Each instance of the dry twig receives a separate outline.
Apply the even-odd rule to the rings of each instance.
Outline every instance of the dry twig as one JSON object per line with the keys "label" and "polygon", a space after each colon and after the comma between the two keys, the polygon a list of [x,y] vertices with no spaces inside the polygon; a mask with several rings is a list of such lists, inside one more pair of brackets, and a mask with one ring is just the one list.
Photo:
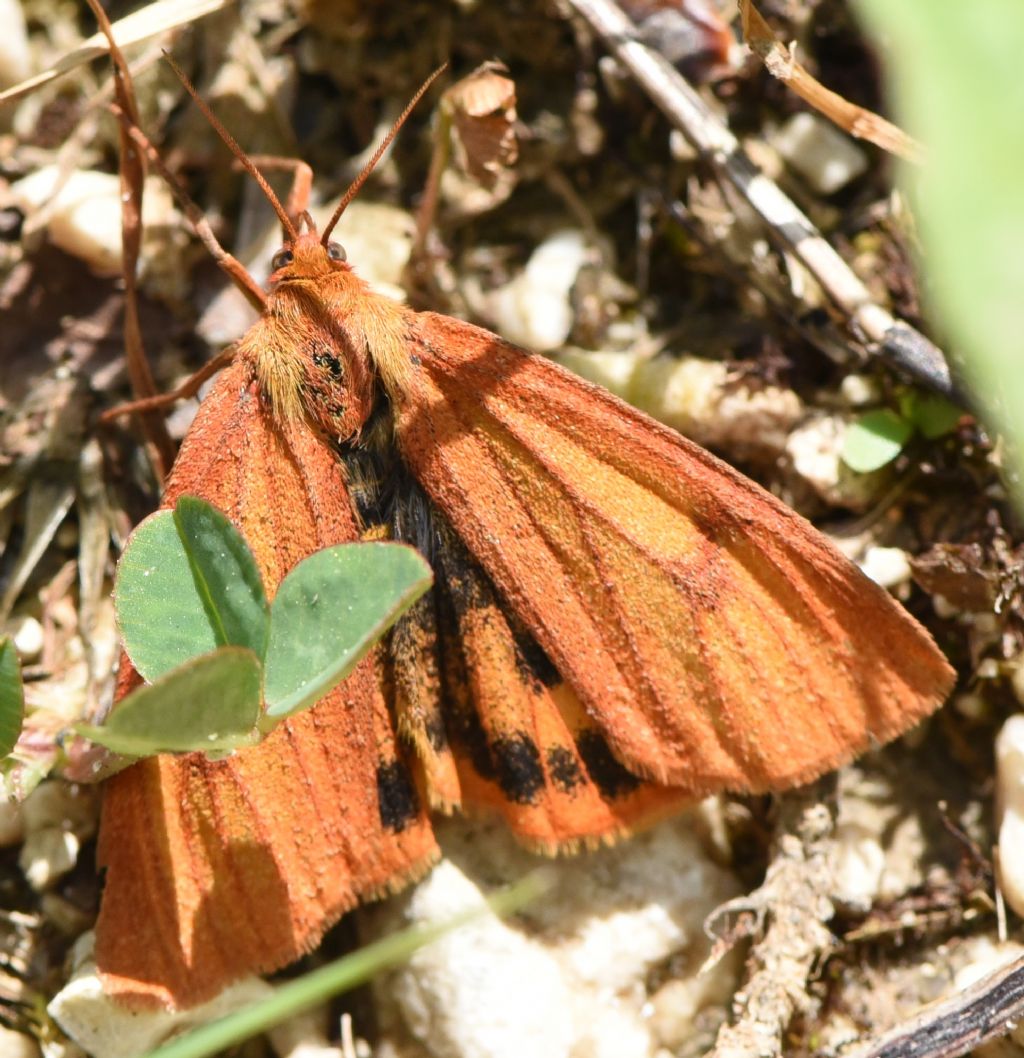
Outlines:
{"label": "dry twig", "polygon": [[793,50],[783,46],[751,0],[739,0],[744,41],[764,63],[769,73],[784,83],[796,94],[852,136],[866,140],[909,161],[920,163],[923,159],[923,147],[898,127],[879,115],[851,102],[823,85],[796,59]]}
{"label": "dry twig", "polygon": [[765,223],[776,241],[789,249],[812,275],[838,309],[845,315],[849,332],[874,344],[876,351],[915,380],[942,394],[953,395],[953,385],[948,365],[941,351],[924,335],[874,302],[866,287],[808,219],[774,182],[756,168],[731,132],[714,115],[686,79],[658,53],[636,39],[635,28],[613,0],[567,0],[601,37],[615,57],[624,65],[662,111],[720,176],[734,186]]}
{"label": "dry twig", "polygon": [[950,998],[930,1005],[913,1018],[890,1031],[865,1049],[850,1053],[849,1058],[957,1058],[990,1041],[1006,1036],[1024,1018],[1024,959],[1019,959]]}
{"label": "dry twig", "polygon": [[782,804],[775,856],[762,886],[755,893],[725,905],[715,915],[733,910],[756,911],[758,920],[768,923],[763,934],[755,943],[748,958],[749,976],[733,1001],[734,1022],[721,1028],[709,1058],[761,1058],[782,1053],[782,1038],[793,1015],[807,1005],[806,982],[835,941],[826,925],[834,913],[830,895],[834,881],[829,855],[834,825],[833,809],[821,798],[822,784],[816,784],[787,798]]}
{"label": "dry twig", "polygon": [[[123,278],[125,286],[124,315],[124,336],[126,365],[136,399],[153,397],[157,391],[145,352],[139,316],[136,274],[142,239],[142,206],[145,176],[145,168],[143,156],[122,127],[119,131]],[[138,110],[130,71],[116,40],[110,21],[98,0],[87,0],[108,43],[112,64],[116,99],[119,107],[138,124]],[[148,412],[139,416],[157,479],[162,482],[174,460],[174,447],[164,421],[158,414]]]}
{"label": "dry twig", "polygon": [[[167,31],[190,23],[229,4],[233,0],[157,0],[119,20],[111,28],[113,38],[121,48],[161,34]],[[109,52],[109,39],[104,32],[97,32],[40,74],[0,92],[0,104],[15,101],[84,64]]]}

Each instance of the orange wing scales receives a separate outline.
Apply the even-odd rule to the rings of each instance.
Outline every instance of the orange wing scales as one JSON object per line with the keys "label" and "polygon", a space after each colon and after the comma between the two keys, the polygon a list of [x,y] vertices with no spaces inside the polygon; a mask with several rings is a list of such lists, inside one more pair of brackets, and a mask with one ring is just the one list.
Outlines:
{"label": "orange wing scales", "polygon": [[939,705],[952,684],[953,672],[928,636],[888,595],[837,553],[807,522],[712,456],[574,376],[471,325],[424,312],[415,318],[415,368],[407,398],[396,410],[398,444],[412,472],[572,687],[620,760],[633,771],[700,796],[717,789],[758,790],[799,784],[898,734]]}
{"label": "orange wing scales", "polygon": [[[106,868],[106,885],[97,932],[97,957],[108,991],[129,999],[186,1007],[210,997],[232,979],[285,965],[316,945],[326,927],[361,900],[395,889],[424,871],[437,854],[432,832],[399,748],[382,691],[376,658],[370,658],[340,687],[311,710],[296,716],[258,746],[215,763],[200,755],[145,759],[107,783],[98,858]],[[358,538],[338,461],[331,449],[303,424],[281,426],[269,415],[244,363],[235,364],[220,377],[188,434],[165,498],[168,506],[184,493],[202,496],[231,515],[252,546],[271,594],[289,568],[316,549]],[[135,677],[126,661],[122,666],[122,688]]]}
{"label": "orange wing scales", "polygon": [[516,618],[507,614],[493,586],[452,533],[443,531],[438,560],[441,601],[448,612],[442,623],[441,647],[447,660],[446,708],[450,744],[454,748],[466,809],[484,808],[500,814],[521,841],[544,853],[609,840],[693,800],[688,792],[653,785],[629,773],[612,757],[602,734],[584,714],[574,694]]}
{"label": "orange wing scales", "polygon": [[[108,783],[98,849],[108,877],[97,932],[97,958],[108,990],[135,1001],[191,1006],[244,974],[277,969],[312,947],[344,910],[422,874],[437,854],[426,806],[498,812],[524,843],[547,852],[605,841],[713,791],[782,789],[809,780],[905,730],[942,703],[954,674],[924,629],[801,518],[717,459],[602,391],[477,327],[430,313],[415,314],[373,293],[310,231],[290,241],[265,312],[201,406],[173,470],[164,504],[188,492],[226,512],[250,542],[271,596],[286,573],[308,553],[370,533],[411,541],[429,556],[437,574],[435,586],[340,687],[257,746],[215,763],[200,755],[146,759]],[[124,660],[118,697],[139,678]]]}

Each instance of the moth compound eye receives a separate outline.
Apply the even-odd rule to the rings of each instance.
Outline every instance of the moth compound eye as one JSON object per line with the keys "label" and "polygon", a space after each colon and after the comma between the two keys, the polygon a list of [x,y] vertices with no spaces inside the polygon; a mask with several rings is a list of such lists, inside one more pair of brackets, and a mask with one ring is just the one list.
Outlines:
{"label": "moth compound eye", "polygon": [[326,249],[329,259],[336,261],[343,262],[347,260],[347,255],[343,246],[337,242],[331,241],[327,243]]}
{"label": "moth compound eye", "polygon": [[292,262],[294,258],[293,252],[287,248],[282,248],[275,253],[271,260],[272,269],[277,270],[284,267]]}

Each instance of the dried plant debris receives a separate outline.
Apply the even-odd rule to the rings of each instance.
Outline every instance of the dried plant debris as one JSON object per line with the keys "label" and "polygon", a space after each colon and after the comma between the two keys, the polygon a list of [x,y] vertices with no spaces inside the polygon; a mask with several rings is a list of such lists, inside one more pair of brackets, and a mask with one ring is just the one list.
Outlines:
{"label": "dried plant debris", "polygon": [[[924,1002],[962,990],[971,962],[993,969],[1022,950],[1013,899],[1001,934],[996,891],[995,738],[1024,701],[1024,602],[1020,579],[1022,535],[1000,481],[999,446],[968,413],[936,436],[915,427],[887,464],[865,474],[843,463],[844,435],[877,411],[907,422],[907,392],[952,391],[941,352],[921,315],[911,218],[878,151],[843,140],[743,49],[734,4],[709,0],[525,0],[502,4],[454,0],[361,4],[351,0],[209,2],[108,7],[133,80],[142,124],[223,243],[263,281],[279,227],[158,55],[166,46],[247,152],[304,159],[314,169],[313,215],[326,214],[418,85],[443,62],[450,63],[443,104],[422,104],[337,231],[351,262],[380,289],[424,307],[466,316],[548,353],[715,450],[813,519],[931,629],[961,675],[951,706],[903,744],[867,757],[815,800],[729,799],[613,849],[559,863],[563,886],[548,904],[433,952],[352,1003],[356,1033],[383,1055],[605,1055],[833,1055],[914,1016]],[[156,505],[159,486],[136,425],[99,423],[100,414],[133,395],[124,359],[118,137],[108,49],[84,2],[24,0],[0,68],[10,98],[0,116],[0,633],[13,637],[24,671],[28,722],[3,778],[19,802],[0,814],[0,1022],[45,1043],[48,1055],[74,1052],[44,1008],[78,966],[73,1004],[90,990],[87,934],[99,899],[92,850],[95,792],[63,786],[90,773],[66,737],[70,724],[109,706],[118,646],[109,594],[116,553],[132,525]],[[193,238],[157,172],[145,180],[138,271],[138,330],[158,391],[170,391],[244,332],[252,313]],[[422,886],[333,933],[324,954],[408,921],[428,921],[533,861],[482,820],[443,825],[446,861]],[[860,107],[883,111],[873,56],[842,0],[763,1],[757,10],[810,76]],[[806,893],[810,906],[781,922],[778,889]],[[166,418],[171,438],[181,438],[196,404],[186,400]],[[508,991],[488,989],[477,953],[502,966]],[[1002,748],[1006,789],[1018,755],[1011,727]],[[637,48],[662,51],[648,80]],[[712,943],[700,926],[723,903]],[[268,174],[282,193],[290,174]],[[1002,841],[1019,821],[1012,805]]]}

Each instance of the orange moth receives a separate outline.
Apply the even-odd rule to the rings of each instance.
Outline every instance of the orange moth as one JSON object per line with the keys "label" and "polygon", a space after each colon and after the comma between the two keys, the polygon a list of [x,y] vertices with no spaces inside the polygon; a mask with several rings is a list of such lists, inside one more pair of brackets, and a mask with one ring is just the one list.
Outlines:
{"label": "orange moth", "polygon": [[[497,812],[526,846],[551,853],[610,840],[714,791],[779,791],[808,781],[904,731],[938,707],[952,686],[953,672],[925,630],[799,516],[715,457],[602,390],[477,326],[430,312],[416,312],[370,290],[330,232],[386,145],[390,135],[320,234],[305,212],[297,223],[264,185],[286,233],[264,299],[248,276],[236,277],[264,310],[199,408],[170,476],[164,504],[194,493],[225,511],[249,540],[271,594],[292,565],[319,548],[373,534],[412,543],[434,566],[435,584],[342,686],[258,745],[215,763],[198,754],[142,760],[107,783],[98,846],[106,880],[97,933],[97,957],[107,990],[130,1001],[188,1007],[246,974],[275,970],[316,946],[325,929],[356,903],[395,890],[425,872],[438,853],[427,812],[460,810]],[[125,661],[120,678],[121,694],[138,679]]]}

